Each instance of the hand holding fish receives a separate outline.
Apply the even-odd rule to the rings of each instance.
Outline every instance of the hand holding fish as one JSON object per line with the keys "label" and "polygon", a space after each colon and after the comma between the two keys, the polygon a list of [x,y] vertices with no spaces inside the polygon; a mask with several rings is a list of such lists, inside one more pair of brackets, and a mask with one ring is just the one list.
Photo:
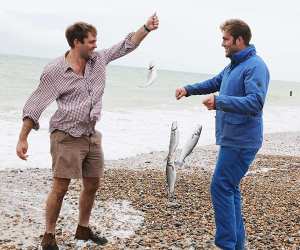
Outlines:
{"label": "hand holding fish", "polygon": [[145,25],[148,30],[151,31],[156,30],[158,28],[159,24],[159,20],[157,14],[156,16],[156,11],[147,21]]}
{"label": "hand holding fish", "polygon": [[175,92],[175,96],[177,100],[181,99],[182,97],[187,95],[187,92],[185,88],[183,87],[179,87],[181,88],[177,88]]}
{"label": "hand holding fish", "polygon": [[215,110],[216,108],[215,97],[214,95],[210,95],[210,96],[203,100],[203,104],[207,107],[208,110]]}
{"label": "hand holding fish", "polygon": [[142,26],[135,32],[131,38],[131,41],[135,44],[140,44],[141,42],[149,33],[150,32],[157,29],[159,24],[159,21],[157,16],[155,12],[151,17],[149,17],[145,24]]}

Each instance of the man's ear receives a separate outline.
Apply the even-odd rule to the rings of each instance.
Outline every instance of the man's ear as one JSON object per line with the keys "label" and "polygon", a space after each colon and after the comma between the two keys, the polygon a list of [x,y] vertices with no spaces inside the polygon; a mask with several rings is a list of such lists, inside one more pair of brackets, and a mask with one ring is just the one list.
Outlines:
{"label": "man's ear", "polygon": [[237,45],[245,45],[245,44],[244,40],[242,36],[239,36],[236,40]]}
{"label": "man's ear", "polygon": [[74,47],[75,47],[81,42],[77,39],[78,38],[74,39],[73,43]]}

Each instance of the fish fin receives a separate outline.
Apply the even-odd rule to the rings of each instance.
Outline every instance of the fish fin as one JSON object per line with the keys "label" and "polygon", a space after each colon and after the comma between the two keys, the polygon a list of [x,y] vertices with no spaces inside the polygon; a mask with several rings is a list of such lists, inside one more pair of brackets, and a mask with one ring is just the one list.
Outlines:
{"label": "fish fin", "polygon": [[182,167],[184,163],[184,160],[183,162],[175,161],[174,164],[175,162],[175,166],[180,167]]}

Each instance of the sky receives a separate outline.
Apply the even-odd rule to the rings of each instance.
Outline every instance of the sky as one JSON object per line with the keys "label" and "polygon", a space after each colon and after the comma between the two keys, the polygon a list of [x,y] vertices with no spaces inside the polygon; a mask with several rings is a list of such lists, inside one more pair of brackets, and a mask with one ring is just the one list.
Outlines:
{"label": "sky", "polygon": [[1,39],[0,54],[13,54],[45,58],[54,58],[62,55],[68,48],[64,35],[66,27],[77,21],[83,21],[93,24],[98,30],[98,49],[107,48],[123,39],[129,32],[134,31],[141,27],[152,13],[156,12],[160,20],[160,26],[158,30],[150,33],[135,52],[112,63],[114,64],[141,67],[146,67],[150,61],[155,61],[158,67],[164,69],[212,74],[220,72],[229,62],[224,55],[224,50],[221,46],[222,36],[219,26],[225,20],[231,18],[238,18],[244,20],[250,25],[252,32],[252,43],[256,46],[257,52],[267,63],[273,80],[284,80],[300,82],[299,68],[300,52],[300,0],[277,1],[265,0],[240,1],[234,0],[221,1],[213,0],[208,1],[192,0],[153,0],[149,1],[133,0],[124,1],[110,0],[69,1],[55,0],[48,1],[32,0],[11,0],[1,2],[0,13],[0,35]]}

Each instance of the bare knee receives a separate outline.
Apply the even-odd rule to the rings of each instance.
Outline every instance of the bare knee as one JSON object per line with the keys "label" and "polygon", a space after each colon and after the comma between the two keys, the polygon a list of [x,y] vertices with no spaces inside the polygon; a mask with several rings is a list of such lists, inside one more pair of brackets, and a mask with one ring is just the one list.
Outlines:
{"label": "bare knee", "polygon": [[57,199],[63,199],[63,198],[68,190],[69,182],[70,184],[70,179],[54,178],[53,184],[52,188],[51,193],[57,197]]}
{"label": "bare knee", "polygon": [[52,194],[53,194],[59,199],[63,199],[65,195],[68,190],[68,188],[54,188],[56,189],[52,189]]}
{"label": "bare knee", "polygon": [[84,178],[83,181],[83,191],[87,193],[92,194],[96,193],[100,186],[100,182],[99,178]]}

